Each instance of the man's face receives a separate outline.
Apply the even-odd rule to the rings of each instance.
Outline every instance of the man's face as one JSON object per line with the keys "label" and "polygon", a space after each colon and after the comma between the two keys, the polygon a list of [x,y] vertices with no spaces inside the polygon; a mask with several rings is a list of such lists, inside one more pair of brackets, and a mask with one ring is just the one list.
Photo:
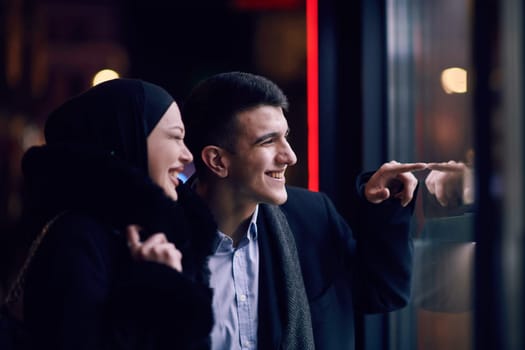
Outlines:
{"label": "man's face", "polygon": [[288,125],[281,108],[270,106],[261,106],[238,114],[234,153],[228,155],[229,160],[228,169],[228,178],[235,192],[238,199],[248,204],[268,203],[277,205],[286,202],[287,194],[285,186],[285,171],[287,167],[296,163],[297,159],[287,140],[288,130]]}

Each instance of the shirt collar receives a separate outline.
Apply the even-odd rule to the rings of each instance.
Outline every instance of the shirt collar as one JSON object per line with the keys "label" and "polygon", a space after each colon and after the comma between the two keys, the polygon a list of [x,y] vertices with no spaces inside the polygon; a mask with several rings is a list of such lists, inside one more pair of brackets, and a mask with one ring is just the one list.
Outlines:
{"label": "shirt collar", "polygon": [[[231,238],[219,230],[217,230],[216,243],[214,253],[216,254],[220,252],[229,252],[233,250],[233,242]],[[257,226],[257,222],[259,205],[257,205],[252,215],[248,229],[245,236],[241,240],[239,246],[242,246],[242,241],[246,239],[248,243],[257,240],[258,231]]]}
{"label": "shirt collar", "polygon": [[257,238],[258,231],[257,226],[257,221],[258,215],[259,205],[257,205],[252,216],[249,227],[248,231],[248,235],[249,239],[254,240],[258,239]]}

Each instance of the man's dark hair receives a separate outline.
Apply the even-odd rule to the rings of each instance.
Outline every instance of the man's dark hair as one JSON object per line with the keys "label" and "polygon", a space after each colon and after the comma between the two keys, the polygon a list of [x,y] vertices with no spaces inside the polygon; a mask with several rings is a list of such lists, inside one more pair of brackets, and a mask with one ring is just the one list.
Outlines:
{"label": "man's dark hair", "polygon": [[288,101],[283,92],[276,84],[264,77],[244,72],[228,72],[215,75],[199,83],[192,91],[183,105],[182,112],[182,117],[186,130],[186,136],[185,141],[193,155],[197,172],[203,173],[205,167],[200,156],[202,149],[209,145],[215,145],[231,151],[235,150],[236,124],[236,116],[241,112],[261,106],[269,106],[280,107],[287,111]]}

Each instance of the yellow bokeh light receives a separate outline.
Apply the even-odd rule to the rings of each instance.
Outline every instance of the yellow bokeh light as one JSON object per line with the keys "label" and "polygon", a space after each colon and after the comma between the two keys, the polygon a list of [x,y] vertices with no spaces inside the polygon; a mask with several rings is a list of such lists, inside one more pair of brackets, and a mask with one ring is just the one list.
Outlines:
{"label": "yellow bokeh light", "polygon": [[467,72],[464,68],[453,67],[443,70],[441,77],[441,83],[444,90],[447,94],[460,93],[467,93]]}
{"label": "yellow bokeh light", "polygon": [[119,74],[115,71],[110,69],[103,69],[96,73],[94,77],[92,82],[92,86],[94,86],[103,82],[114,79],[119,78]]}

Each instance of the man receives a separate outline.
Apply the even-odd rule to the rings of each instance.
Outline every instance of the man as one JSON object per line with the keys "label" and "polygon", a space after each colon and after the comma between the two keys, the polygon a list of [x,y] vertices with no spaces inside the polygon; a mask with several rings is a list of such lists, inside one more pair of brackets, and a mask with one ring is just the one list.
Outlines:
{"label": "man", "polygon": [[[406,305],[409,294],[412,255],[409,228],[413,195],[418,182],[410,171],[424,169],[426,164],[402,164],[391,162],[384,165],[360,188],[363,211],[360,215],[363,223],[356,228],[355,236],[324,194],[285,186],[285,171],[298,160],[287,140],[288,126],[284,113],[288,104],[285,95],[275,84],[263,77],[241,72],[230,72],[214,76],[200,83],[191,93],[184,106],[182,115],[187,128],[186,141],[195,158],[196,174],[189,183],[207,205],[217,224],[217,244],[208,264],[211,272],[210,284],[214,291],[213,304],[215,323],[211,336],[213,349],[336,349],[352,349],[354,345],[354,307],[366,312],[387,312]],[[395,182],[401,190],[394,192],[387,186]]]}

